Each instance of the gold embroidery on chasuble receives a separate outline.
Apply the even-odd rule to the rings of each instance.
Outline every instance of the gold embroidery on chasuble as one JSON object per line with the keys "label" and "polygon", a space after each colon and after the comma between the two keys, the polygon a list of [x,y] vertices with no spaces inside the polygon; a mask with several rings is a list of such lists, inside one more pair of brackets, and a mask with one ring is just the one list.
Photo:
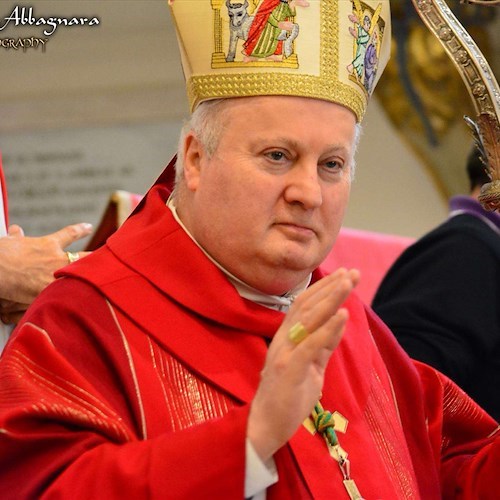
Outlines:
{"label": "gold embroidery on chasuble", "polygon": [[[464,391],[446,378],[440,378],[444,388],[443,403],[443,420],[447,422],[452,414],[454,421],[468,422],[468,427],[474,430],[474,425],[476,421],[480,421],[483,417],[481,409],[467,397]],[[447,429],[443,429],[443,435],[441,452],[444,454],[450,445],[450,439],[447,435]]]}
{"label": "gold embroidery on chasuble", "polygon": [[[35,414],[76,425],[100,429],[103,433],[117,441],[129,441],[131,436],[121,418],[101,401],[84,389],[40,366],[19,350],[13,349],[4,362],[9,365],[8,374],[8,379],[2,381],[0,395],[0,407],[18,407],[27,414]],[[29,325],[42,333],[48,339],[48,334],[34,325]],[[0,430],[6,433],[10,432],[9,428]],[[18,385],[18,380],[23,380],[22,387]]]}
{"label": "gold embroidery on chasuble", "polygon": [[[164,431],[179,431],[215,418],[225,415],[234,405],[230,398],[218,392],[214,388],[197,377],[182,364],[159,347],[151,338],[147,337],[151,366],[157,377],[165,405],[161,406],[160,393],[154,393],[154,402],[155,414],[152,418],[156,419],[163,408],[165,412],[165,425],[170,427]],[[121,326],[112,305],[108,302],[108,306],[120,335],[127,358],[131,375],[133,380],[137,404],[140,414],[142,439],[147,439],[154,436],[148,435],[148,414],[151,410],[151,403],[149,399],[145,405],[146,392],[142,386],[126,333]]]}
{"label": "gold embroidery on chasuble", "polygon": [[365,417],[373,439],[389,477],[397,493],[397,498],[411,499],[419,497],[418,489],[409,452],[401,425],[396,402],[393,395],[389,395],[377,372],[373,371],[372,381],[365,411]]}
{"label": "gold embroidery on chasuble", "polygon": [[235,406],[233,401],[227,396],[219,392],[213,387],[196,376],[181,363],[164,351],[149,338],[151,361],[163,391],[163,397],[169,421],[171,431],[176,432],[202,423],[206,421],[222,417],[226,414]]}
{"label": "gold embroidery on chasuble", "polygon": [[142,397],[135,365],[127,338],[119,322],[115,311],[109,301],[106,302],[121,338],[128,362],[131,375],[132,375],[134,386],[137,402],[140,413],[142,437],[144,439],[148,439],[146,417]]}

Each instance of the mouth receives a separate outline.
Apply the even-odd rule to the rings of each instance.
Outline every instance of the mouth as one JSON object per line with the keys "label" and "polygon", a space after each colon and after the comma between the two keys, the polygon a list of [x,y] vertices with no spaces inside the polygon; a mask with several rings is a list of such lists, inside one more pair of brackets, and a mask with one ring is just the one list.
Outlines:
{"label": "mouth", "polygon": [[309,226],[291,222],[280,222],[275,224],[276,228],[277,227],[289,237],[293,239],[304,240],[309,240],[316,237],[316,232],[313,228]]}

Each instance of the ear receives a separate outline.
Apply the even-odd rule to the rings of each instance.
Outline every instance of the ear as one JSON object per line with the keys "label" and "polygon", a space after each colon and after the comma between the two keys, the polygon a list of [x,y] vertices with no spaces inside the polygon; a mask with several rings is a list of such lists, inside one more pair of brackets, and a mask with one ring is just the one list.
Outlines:
{"label": "ear", "polygon": [[191,132],[187,134],[184,143],[184,177],[187,188],[191,191],[196,191],[198,187],[201,173],[201,165],[205,156],[204,148],[196,136]]}

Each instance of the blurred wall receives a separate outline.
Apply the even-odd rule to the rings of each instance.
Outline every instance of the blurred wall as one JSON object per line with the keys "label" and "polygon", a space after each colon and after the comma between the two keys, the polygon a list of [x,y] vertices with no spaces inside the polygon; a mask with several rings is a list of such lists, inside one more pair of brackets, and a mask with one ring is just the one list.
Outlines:
{"label": "blurred wall", "polygon": [[[174,152],[179,128],[187,111],[176,39],[165,0],[122,1],[37,1],[30,2],[37,17],[96,16],[100,19],[98,26],[59,27],[48,39],[44,49],[19,50],[0,48],[0,143],[10,195],[11,221],[28,227],[30,233],[42,233],[77,220],[98,221],[112,188],[144,192]],[[345,224],[357,228],[417,237],[445,218],[447,201],[424,165],[402,140],[397,130],[389,123],[379,102],[375,98],[369,108],[364,124],[364,132],[357,160],[358,168]],[[0,39],[42,35],[40,27],[14,27],[11,22],[0,34]],[[0,21],[11,13],[16,3],[0,1]],[[48,208],[57,197],[64,201]],[[37,198],[37,192],[44,191],[44,199]]]}

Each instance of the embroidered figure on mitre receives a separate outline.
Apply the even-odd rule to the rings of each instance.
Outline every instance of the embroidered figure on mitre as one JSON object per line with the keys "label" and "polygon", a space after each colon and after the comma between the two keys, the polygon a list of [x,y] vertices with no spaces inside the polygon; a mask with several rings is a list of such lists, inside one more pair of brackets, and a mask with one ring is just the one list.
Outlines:
{"label": "embroidered figure on mitre", "polygon": [[238,41],[241,40],[246,41],[247,39],[250,27],[254,19],[254,16],[249,14],[248,10],[249,4],[247,0],[243,3],[233,3],[229,0],[226,0],[226,6],[229,18],[229,43],[228,52],[226,58],[226,62],[233,62],[235,59]]}
{"label": "embroidered figure on mitre", "polygon": [[378,67],[380,48],[380,38],[378,25],[375,25],[366,50],[364,61],[364,86],[368,94],[371,95],[374,87],[375,77],[377,73]]}
{"label": "embroidered figure on mitre", "polygon": [[308,7],[309,5],[308,0],[262,0],[257,10],[249,30],[247,39],[244,44],[244,49],[243,53],[245,62],[265,60],[279,62],[290,57],[293,53],[293,43],[299,34],[299,24],[294,21],[296,13],[295,6]]}
{"label": "embroidered figure on mitre", "polygon": [[379,4],[374,11],[366,5],[362,6],[360,0],[352,0],[353,6],[353,13],[348,16],[350,21],[355,25],[349,27],[349,31],[354,39],[354,56],[352,61],[347,67],[349,74],[349,78],[363,87],[367,94],[371,94],[377,71],[382,33],[378,25],[382,4]]}

